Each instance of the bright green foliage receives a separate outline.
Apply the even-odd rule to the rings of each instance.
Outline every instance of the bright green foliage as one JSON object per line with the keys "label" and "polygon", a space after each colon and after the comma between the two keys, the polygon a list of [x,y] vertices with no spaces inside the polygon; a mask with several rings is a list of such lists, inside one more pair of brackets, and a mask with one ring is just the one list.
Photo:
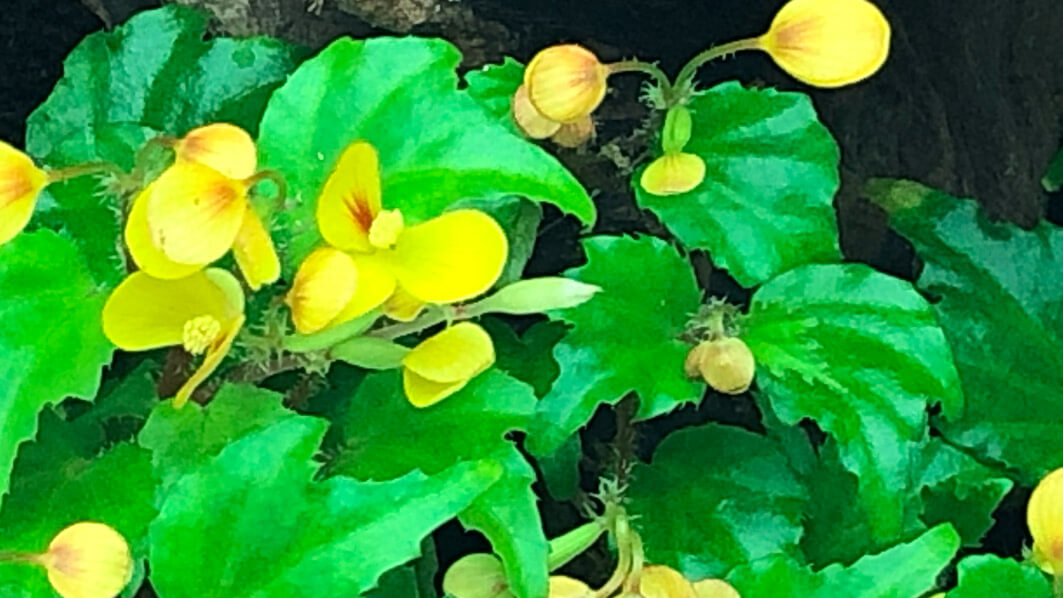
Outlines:
{"label": "bright green foliage", "polygon": [[1042,180],[1042,184],[1045,190],[1051,192],[1059,191],[1063,186],[1063,149],[1061,149],[1053,158]]}
{"label": "bright green foliage", "polygon": [[962,405],[957,376],[945,338],[935,321],[929,305],[909,284],[860,265],[807,265],[775,278],[755,293],[743,337],[757,358],[757,383],[781,421],[789,426],[809,417],[838,440],[842,463],[860,478],[860,496],[870,517],[870,534],[878,543],[896,539],[902,528],[903,496],[893,490],[913,466],[911,454],[925,433],[927,406],[940,403],[947,414],[957,413]]}
{"label": "bright green foliage", "polygon": [[9,477],[18,445],[34,436],[37,425],[37,415],[41,408],[69,396],[93,399],[100,383],[100,369],[110,361],[113,347],[102,334],[100,315],[105,296],[97,289],[82,257],[73,243],[49,231],[21,235],[0,248],[0,322],[0,386],[0,499],[7,490]]}
{"label": "bright green foliage", "polygon": [[511,116],[512,98],[523,81],[524,65],[507,55],[501,64],[492,64],[484,66],[479,70],[466,73],[465,78],[468,85],[468,94],[472,97],[490,114],[516,131],[516,125]]}
{"label": "bright green foliage", "polygon": [[539,455],[552,452],[570,435],[582,427],[600,405],[615,403],[631,392],[637,393],[640,402],[638,418],[645,419],[671,411],[681,404],[701,399],[701,388],[684,377],[683,364],[690,347],[679,339],[689,316],[699,308],[700,294],[689,264],[668,243],[653,237],[636,238],[592,237],[583,243],[587,256],[587,265],[565,271],[568,277],[603,288],[593,300],[580,306],[558,312],[556,316],[573,327],[554,349],[554,356],[562,370],[550,393],[539,403],[536,425],[529,439],[531,449]]}
{"label": "bright green foliage", "polygon": [[350,403],[343,424],[343,449],[329,466],[329,471],[363,479],[388,480],[418,469],[431,474],[458,463],[481,459],[498,459],[503,465],[503,478],[461,514],[463,523],[483,531],[507,565],[513,590],[518,596],[531,598],[545,591],[547,580],[546,562],[547,546],[531,485],[535,478],[534,471],[505,437],[509,431],[526,429],[528,419],[534,413],[536,401],[530,387],[493,368],[474,379],[462,390],[438,404],[424,409],[415,408],[403,397],[399,372],[384,372],[368,376],[360,385]]}
{"label": "bright green foliage", "polygon": [[774,441],[739,428],[710,424],[673,432],[658,446],[650,465],[639,465],[632,473],[630,512],[638,517],[634,524],[642,532],[648,561],[674,567],[691,579],[721,576],[733,567],[773,554],[794,553],[802,531],[801,518],[809,493],[788,464]]}
{"label": "bright green foliage", "polygon": [[419,555],[422,537],[463,509],[500,477],[500,465],[491,461],[463,463],[431,477],[417,471],[387,483],[359,482],[339,477],[320,482],[312,481],[316,467],[311,461],[327,425],[323,420],[292,416],[252,432],[227,445],[216,457],[206,459],[171,485],[160,504],[160,514],[150,527],[152,582],[161,595],[174,598],[210,595],[274,597],[357,595],[374,587],[380,574]]}
{"label": "bright green foliage", "polygon": [[950,526],[944,525],[928,531],[912,542],[898,545],[882,553],[864,557],[847,567],[837,563],[815,573],[785,556],[771,557],[734,569],[727,578],[739,591],[743,598],[778,598],[782,596],[811,598],[917,598],[933,588],[939,574],[948,564],[959,547],[959,537]]}
{"label": "bright green foliage", "polygon": [[[139,559],[147,555],[143,540],[149,523],[156,514],[152,504],[156,483],[152,476],[150,452],[128,444],[121,444],[102,454],[91,453],[86,455],[80,443],[88,425],[97,424],[99,420],[87,415],[74,422],[63,421],[51,411],[41,413],[40,431],[37,440],[22,445],[11,481],[11,491],[0,514],[0,551],[42,552],[57,533],[69,525],[81,521],[96,521],[108,524],[124,535]],[[26,565],[0,564],[0,595],[16,598],[43,597],[53,596],[43,569]]]}
{"label": "bright green foliage", "polygon": [[491,334],[496,350],[498,367],[512,376],[532,386],[538,398],[545,396],[559,374],[560,368],[553,356],[553,350],[556,345],[566,334],[566,327],[559,322],[545,321],[534,324],[518,336],[510,326],[497,318],[484,318],[480,324]]}
{"label": "bright green foliage", "polygon": [[747,89],[735,81],[716,86],[696,98],[689,106],[693,114],[693,137],[683,151],[701,156],[706,165],[705,181],[688,193],[672,196],[657,196],[644,191],[639,183],[641,169],[632,176],[638,203],[656,213],[686,247],[708,250],[715,263],[726,270],[741,284],[750,288],[800,264],[839,261],[840,255],[832,200],[839,184],[837,146],[827,129],[819,122],[809,98],[803,94],[781,92],[771,89]]}
{"label": "bright green foliage", "polygon": [[[398,567],[387,572],[380,578],[378,587],[363,595],[367,598],[436,598],[433,578],[437,569],[434,557],[430,559],[423,556],[412,565]],[[422,551],[433,546],[429,540],[422,544]],[[430,560],[430,566],[424,563]]]}
{"label": "bright green foliage", "polygon": [[915,183],[900,181],[881,181],[869,191],[874,199],[889,211],[892,225],[914,244],[925,265],[917,286],[937,298],[933,308],[950,342],[962,380],[968,406],[963,417],[941,423],[944,434],[953,442],[969,447],[982,456],[1017,467],[1030,483],[1063,463],[1063,415],[1059,408],[1058,390],[1063,384],[1063,277],[1054,274],[1063,266],[1063,231],[1045,221],[1029,232],[1008,224],[990,222],[973,201],[960,200]]}
{"label": "bright green foliage", "polygon": [[594,205],[577,180],[545,151],[522,139],[484,112],[468,94],[457,90],[456,68],[461,56],[457,49],[445,41],[414,38],[382,38],[363,41],[340,39],[301,66],[271,99],[262,122],[259,143],[263,165],[285,174],[294,203],[278,216],[280,244],[288,246],[288,268],[293,268],[321,241],[314,216],[316,198],[341,152],[353,141],[361,139],[372,143],[379,152],[384,208],[400,208],[408,224],[434,217],[453,203],[466,199],[499,199],[508,195],[521,195],[538,202],[548,201],[588,223],[595,219]]}
{"label": "bright green foliage", "polygon": [[946,598],[999,598],[1005,596],[1012,596],[1026,598],[1051,598],[1052,588],[1044,573],[1033,565],[991,555],[979,555],[965,558],[958,564],[959,578],[958,586],[947,593]]}

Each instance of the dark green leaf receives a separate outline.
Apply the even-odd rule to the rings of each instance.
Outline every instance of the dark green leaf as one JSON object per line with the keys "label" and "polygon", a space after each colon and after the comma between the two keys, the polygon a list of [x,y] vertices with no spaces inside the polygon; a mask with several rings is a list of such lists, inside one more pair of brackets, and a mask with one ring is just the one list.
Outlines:
{"label": "dark green leaf", "polygon": [[903,181],[878,181],[868,193],[890,213],[891,224],[913,243],[924,264],[917,286],[940,300],[933,307],[950,342],[961,377],[968,408],[963,415],[941,423],[944,434],[954,443],[971,448],[977,455],[1018,468],[1030,484],[1063,463],[1063,412],[1059,410],[1058,390],[1063,384],[1063,276],[1056,275],[1063,266],[1063,230],[1044,221],[1029,232],[1011,224],[990,222],[973,201],[960,200],[915,183]]}
{"label": "dark green leaf", "polygon": [[711,424],[680,430],[669,435],[657,449],[650,465],[640,465],[634,471],[629,493],[631,512],[639,518],[634,522],[642,533],[648,559],[652,562],[672,566],[691,579],[721,576],[733,567],[773,554],[794,553],[802,532],[801,519],[808,492],[790,468],[775,441],[739,428]]}
{"label": "dark green leaf", "polygon": [[84,260],[73,243],[49,231],[20,235],[0,248],[0,322],[0,385],[0,499],[6,493],[11,469],[19,443],[34,437],[37,427],[37,414],[44,406],[70,396],[92,400],[99,386],[101,368],[112,360],[113,347],[102,333],[101,314],[105,296],[96,286]]}
{"label": "dark green leaf", "polygon": [[554,356],[561,368],[560,375],[539,405],[536,423],[529,437],[529,446],[537,455],[550,453],[587,422],[600,405],[615,403],[630,392],[636,392],[640,400],[638,419],[645,419],[671,411],[682,404],[699,400],[702,393],[700,386],[686,379],[682,366],[690,347],[679,339],[690,315],[699,308],[700,292],[689,264],[667,243],[651,236],[637,239],[604,236],[584,240],[588,264],[566,271],[566,276],[604,289],[589,301],[577,307],[560,311],[556,316],[573,327],[554,349]]}
{"label": "dark green leaf", "polygon": [[911,470],[913,454],[926,432],[928,406],[940,403],[946,413],[957,413],[963,406],[950,350],[927,302],[906,282],[877,272],[863,265],[811,265],[798,268],[770,281],[755,293],[743,337],[756,357],[758,368],[757,382],[779,419],[789,426],[809,417],[837,439],[842,463],[860,478],[860,497],[870,518],[870,534],[877,543],[894,541],[903,529],[904,496],[896,491]]}
{"label": "dark green leaf", "polygon": [[553,356],[553,350],[556,345],[566,334],[566,327],[561,322],[543,321],[532,325],[519,336],[502,320],[491,317],[482,319],[481,324],[490,333],[496,349],[498,367],[512,376],[532,386],[537,396],[544,397],[559,374],[560,368]]}
{"label": "dark green leaf", "polygon": [[708,250],[714,262],[726,270],[742,285],[752,287],[801,264],[840,261],[838,234],[832,200],[839,184],[837,146],[827,129],[818,120],[810,99],[805,94],[781,92],[771,89],[747,89],[737,82],[726,82],[701,94],[689,106],[693,113],[693,136],[684,151],[700,156],[706,164],[706,179],[689,193],[672,196],[655,196],[640,188],[641,169],[633,174],[639,204],[655,212],[686,247]]}
{"label": "dark green leaf", "polygon": [[1042,184],[1045,190],[1051,192],[1059,191],[1063,185],[1063,149],[1061,149],[1053,158],[1042,180]]}

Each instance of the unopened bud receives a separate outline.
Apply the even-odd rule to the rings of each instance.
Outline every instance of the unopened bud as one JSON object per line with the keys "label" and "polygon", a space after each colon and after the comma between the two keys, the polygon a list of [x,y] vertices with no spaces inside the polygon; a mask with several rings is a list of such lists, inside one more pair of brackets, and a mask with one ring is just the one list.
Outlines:
{"label": "unopened bud", "polygon": [[505,287],[479,303],[480,310],[485,313],[504,313],[518,315],[541,313],[547,311],[575,307],[591,299],[602,288],[564,277],[543,277],[518,281]]}
{"label": "unopened bud", "polygon": [[746,344],[739,338],[727,338],[702,342],[689,352],[685,365],[686,372],[692,377],[700,376],[714,390],[727,394],[740,394],[749,389],[755,374],[755,358]]}
{"label": "unopened bud", "polygon": [[443,584],[444,593],[454,598],[513,598],[513,594],[509,590],[502,563],[495,555],[484,553],[475,553],[463,557],[451,565],[444,575]]}
{"label": "unopened bud", "polygon": [[547,118],[538,111],[529,99],[526,86],[521,85],[513,96],[511,105],[514,120],[523,133],[533,139],[545,139],[557,133],[561,127],[561,123]]}
{"label": "unopened bud", "polygon": [[692,585],[684,576],[677,571],[669,567],[660,565],[651,565],[643,568],[639,586],[639,593],[645,598],[698,598]]}
{"label": "unopened bud", "polygon": [[591,114],[603,100],[607,89],[608,70],[590,50],[575,44],[554,45],[541,51],[529,62],[524,74],[524,84],[527,89],[530,101],[539,112],[548,119],[562,123],[577,121]]}
{"label": "unopened bud", "polygon": [[549,544],[549,570],[553,571],[561,567],[591,547],[603,533],[606,528],[602,520],[596,520],[585,524],[551,540]]}
{"label": "unopened bud", "polygon": [[38,562],[45,567],[49,581],[57,593],[64,598],[112,598],[121,592],[132,578],[133,564],[130,549],[124,537],[108,526],[101,523],[81,522],[65,528],[51,542],[46,553],[38,557]]}
{"label": "unopened bud", "polygon": [[729,583],[721,579],[706,579],[693,583],[693,585],[697,598],[741,598],[739,592]]}
{"label": "unopened bud", "polygon": [[662,131],[662,147],[665,153],[680,153],[692,137],[692,117],[689,109],[684,106],[678,105],[670,108],[667,113]]}

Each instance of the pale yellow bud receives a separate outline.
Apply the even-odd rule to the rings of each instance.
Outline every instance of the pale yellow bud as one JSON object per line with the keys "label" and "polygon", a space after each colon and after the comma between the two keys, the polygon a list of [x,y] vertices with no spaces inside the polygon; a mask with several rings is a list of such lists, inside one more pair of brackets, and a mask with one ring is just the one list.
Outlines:
{"label": "pale yellow bud", "polygon": [[591,598],[594,594],[593,590],[585,583],[577,579],[559,575],[557,576],[550,576],[548,598]]}
{"label": "pale yellow bud", "polygon": [[130,549],[124,537],[108,526],[100,523],[80,522],[65,528],[51,542],[46,553],[38,557],[38,562],[46,568],[49,581],[57,593],[64,598],[113,598],[128,584],[132,576],[133,564]]}
{"label": "pale yellow bud", "polygon": [[591,114],[603,100],[607,89],[608,70],[591,51],[575,43],[548,47],[537,54],[529,63],[524,74],[524,82],[530,101],[540,114],[551,120],[562,123],[578,121]]}
{"label": "pale yellow bud", "polygon": [[661,565],[651,565],[643,568],[639,586],[639,593],[645,598],[698,598],[692,585],[684,576],[677,571],[669,567]]}
{"label": "pale yellow bud", "polygon": [[697,598],[741,598],[740,594],[732,585],[725,581],[720,579],[706,579],[694,583],[693,585]]}
{"label": "pale yellow bud", "polygon": [[524,134],[533,139],[544,139],[556,134],[561,127],[561,123],[549,119],[541,114],[530,101],[526,86],[521,85],[517,90],[512,99],[512,112],[515,121]]}
{"label": "pale yellow bud", "polygon": [[443,589],[445,594],[454,598],[513,598],[513,594],[509,591],[502,563],[495,555],[484,553],[474,553],[461,558],[448,568],[443,578]]}
{"label": "pale yellow bud", "polygon": [[563,147],[574,148],[582,146],[594,137],[595,133],[595,126],[593,120],[589,114],[581,119],[573,122],[564,124],[551,136],[551,140]]}
{"label": "pale yellow bud", "polygon": [[707,384],[715,390],[727,394],[740,394],[748,389],[755,375],[755,358],[746,344],[739,338],[726,338],[722,339],[702,342],[689,353],[684,366],[689,376],[694,377],[699,374]]}

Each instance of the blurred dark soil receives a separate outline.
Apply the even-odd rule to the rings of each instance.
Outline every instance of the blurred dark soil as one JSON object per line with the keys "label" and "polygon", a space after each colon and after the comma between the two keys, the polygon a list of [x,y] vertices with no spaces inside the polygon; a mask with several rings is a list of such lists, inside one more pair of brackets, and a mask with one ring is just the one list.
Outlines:
{"label": "blurred dark soil", "polygon": [[[762,55],[742,55],[702,71],[706,84],[733,78],[808,92],[842,148],[843,187],[836,202],[847,258],[868,263],[885,272],[912,279],[919,269],[909,246],[887,228],[884,216],[859,196],[866,178],[878,176],[913,178],[960,196],[976,197],[991,214],[1029,227],[1045,216],[1063,223],[1063,204],[1042,192],[1038,182],[1063,133],[1063,4],[1057,0],[879,0],[894,26],[893,51],[886,67],[870,81],[838,91],[811,90],[787,78]],[[584,42],[608,61],[633,56],[659,61],[671,73],[704,46],[763,31],[783,0],[327,0],[321,15],[307,14],[302,0],[179,0],[214,10],[216,31],[235,34],[270,33],[316,48],[339,35],[363,36],[378,33],[441,35],[463,47],[469,68],[498,60],[505,54],[526,61],[538,48],[561,41]],[[159,0],[3,0],[0,10],[0,139],[22,143],[25,116],[44,99],[61,75],[61,59],[86,34],[103,26],[102,18],[120,24],[133,11],[158,5]],[[620,78],[600,114],[597,144],[582,151],[559,150],[558,155],[596,195],[602,215],[594,233],[663,233],[654,218],[635,207],[624,172],[597,151],[606,143],[634,153],[645,112],[637,101],[638,79]],[[754,427],[760,419],[752,400],[711,395],[699,408],[686,408],[639,430],[637,454],[645,458],[669,430],[710,420]],[[529,274],[555,273],[580,261],[577,224],[548,209]],[[1005,502],[985,543],[991,551],[1016,555],[1023,540],[1022,510],[1027,490],[1017,489]],[[749,295],[701,255],[695,257],[700,282],[714,294],[743,302]],[[454,525],[436,535],[442,565],[482,542]],[[601,412],[584,433],[585,451],[593,457],[617,433],[615,416]],[[559,533],[578,519],[573,507],[546,501],[548,532]],[[583,472],[586,489],[591,491],[601,462],[592,459]],[[593,553],[574,566],[603,571],[602,553]]]}

